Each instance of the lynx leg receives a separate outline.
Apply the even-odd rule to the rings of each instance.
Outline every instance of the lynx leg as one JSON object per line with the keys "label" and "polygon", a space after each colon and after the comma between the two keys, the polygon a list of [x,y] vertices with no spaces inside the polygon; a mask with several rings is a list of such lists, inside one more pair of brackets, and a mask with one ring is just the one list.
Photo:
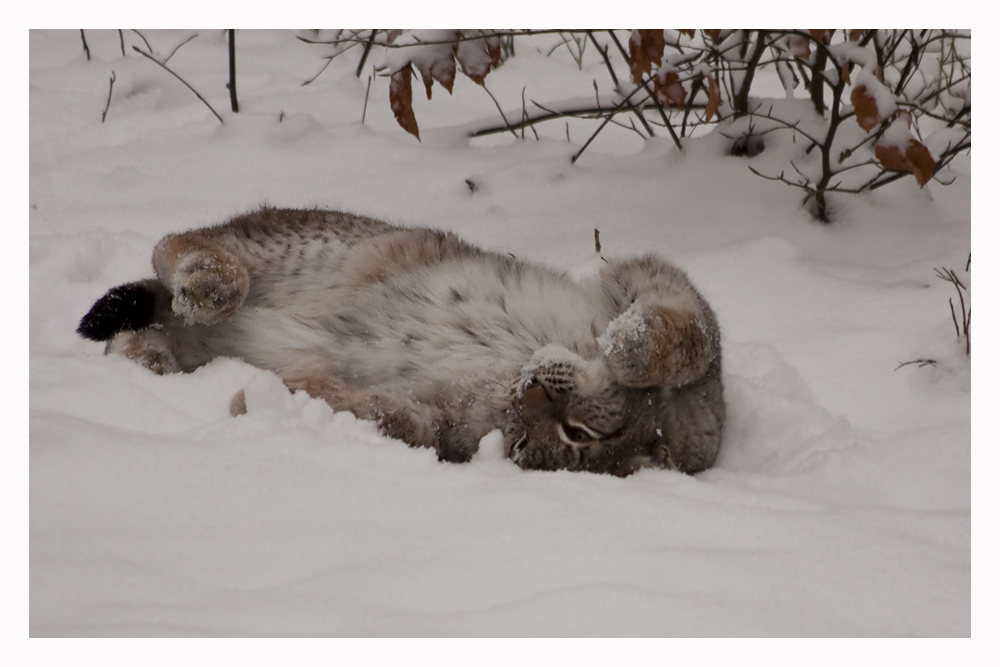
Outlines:
{"label": "lynx leg", "polygon": [[175,355],[167,335],[156,329],[144,329],[139,331],[123,331],[115,335],[108,343],[106,349],[106,354],[118,354],[136,362],[158,374],[176,373],[182,370]]}
{"label": "lynx leg", "polygon": [[433,412],[429,407],[376,391],[353,389],[341,382],[315,378],[284,379],[285,385],[292,391],[303,390],[311,396],[325,401],[336,411],[349,411],[359,418],[376,422],[385,435],[404,441],[411,446],[438,449],[438,435]]}
{"label": "lynx leg", "polygon": [[651,255],[631,260],[611,263],[601,274],[601,289],[618,313],[597,341],[618,381],[627,386],[641,387],[654,385],[669,388],[685,386],[700,379],[708,372],[710,363],[719,356],[719,329],[714,313],[694,287],[684,272],[659,258]]}
{"label": "lynx leg", "polygon": [[717,346],[702,315],[686,309],[674,309],[662,306],[642,307],[637,301],[627,311],[611,322],[599,341],[610,368],[620,383],[627,386],[642,387],[648,386],[677,387],[685,386],[703,377],[717,354]]}
{"label": "lynx leg", "polygon": [[659,465],[689,473],[697,472],[713,466],[720,447],[725,416],[720,363],[714,362],[704,378],[693,384],[674,391],[667,405],[666,436],[663,447],[654,449],[653,460]]}
{"label": "lynx leg", "polygon": [[187,324],[216,324],[229,318],[242,306],[249,289],[249,274],[237,256],[225,249],[204,244],[194,236],[197,232],[167,236],[157,244],[153,254],[153,265],[158,277],[172,293],[172,311],[183,317]]}

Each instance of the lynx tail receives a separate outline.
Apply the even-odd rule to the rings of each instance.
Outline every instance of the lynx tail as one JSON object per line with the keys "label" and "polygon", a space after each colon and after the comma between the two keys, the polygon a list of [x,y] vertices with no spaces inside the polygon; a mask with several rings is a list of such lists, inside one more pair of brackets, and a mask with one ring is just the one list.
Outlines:
{"label": "lynx tail", "polygon": [[156,293],[147,282],[135,282],[114,287],[98,300],[80,322],[77,332],[85,338],[97,341],[107,341],[122,331],[144,329],[153,323],[156,306]]}

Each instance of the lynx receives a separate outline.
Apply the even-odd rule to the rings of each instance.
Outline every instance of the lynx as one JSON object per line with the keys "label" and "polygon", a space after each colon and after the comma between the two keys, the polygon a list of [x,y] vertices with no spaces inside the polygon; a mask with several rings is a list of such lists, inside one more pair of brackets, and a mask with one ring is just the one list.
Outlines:
{"label": "lynx", "polygon": [[[156,277],[114,287],[83,318],[77,332],[89,339],[107,342],[106,352],[123,355],[158,373],[188,372],[219,356],[235,357],[277,374],[291,391],[302,390],[338,409],[377,423],[385,434],[417,447],[432,447],[442,461],[465,462],[476,453],[481,437],[498,428],[502,432],[505,455],[523,469],[586,471],[626,476],[643,467],[662,467],[693,473],[712,466],[719,448],[724,420],[719,328],[714,313],[682,271],[654,255],[607,263],[596,278],[581,284],[556,271],[470,245],[449,232],[397,227],[369,217],[334,211],[263,208],[216,226],[166,236],[155,246],[152,262]],[[231,404],[234,415],[246,410],[240,395]]]}

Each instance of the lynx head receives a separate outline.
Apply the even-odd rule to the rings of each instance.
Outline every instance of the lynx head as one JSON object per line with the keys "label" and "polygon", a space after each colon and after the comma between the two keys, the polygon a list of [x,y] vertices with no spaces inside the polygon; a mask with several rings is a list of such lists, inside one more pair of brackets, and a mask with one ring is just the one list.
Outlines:
{"label": "lynx head", "polygon": [[547,346],[536,353],[512,392],[512,404],[504,429],[505,455],[522,468],[529,469],[585,471],[627,476],[644,465],[671,465],[668,449],[671,389],[654,386],[641,388],[624,386],[616,382],[603,359],[588,361],[561,347]]}

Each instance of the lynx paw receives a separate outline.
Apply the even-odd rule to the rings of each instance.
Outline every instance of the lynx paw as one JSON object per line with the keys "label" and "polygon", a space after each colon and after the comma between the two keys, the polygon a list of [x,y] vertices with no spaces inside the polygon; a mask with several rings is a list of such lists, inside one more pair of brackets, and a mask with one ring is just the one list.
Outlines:
{"label": "lynx paw", "polygon": [[680,387],[698,380],[706,373],[714,355],[711,338],[701,318],[694,313],[674,310],[659,306],[643,308],[637,302],[610,323],[598,341],[613,374],[622,385],[638,387],[653,386]]}
{"label": "lynx paw", "polygon": [[401,440],[414,447],[437,448],[438,439],[433,418],[428,408],[384,393],[349,388],[341,381],[306,377],[306,378],[284,378],[284,383],[291,392],[302,390],[311,396],[325,401],[336,411],[350,411],[358,418],[374,421],[380,428],[384,435]]}
{"label": "lynx paw", "polygon": [[521,373],[521,378],[515,389],[519,397],[528,389],[535,385],[540,384],[557,394],[576,390],[576,378],[588,363],[576,354],[561,346],[550,344],[541,348],[534,353],[529,364],[523,367]]}
{"label": "lynx paw", "polygon": [[179,261],[171,281],[173,294],[172,310],[179,315],[183,316],[187,324],[215,324],[229,318],[242,306],[249,288],[249,275],[237,258],[224,251],[216,250],[200,250],[191,253]]}
{"label": "lynx paw", "polygon": [[106,354],[118,354],[134,361],[160,375],[178,372],[182,370],[172,350],[166,335],[159,331],[152,329],[145,329],[140,331],[124,331],[117,334],[109,341],[106,347]]}

